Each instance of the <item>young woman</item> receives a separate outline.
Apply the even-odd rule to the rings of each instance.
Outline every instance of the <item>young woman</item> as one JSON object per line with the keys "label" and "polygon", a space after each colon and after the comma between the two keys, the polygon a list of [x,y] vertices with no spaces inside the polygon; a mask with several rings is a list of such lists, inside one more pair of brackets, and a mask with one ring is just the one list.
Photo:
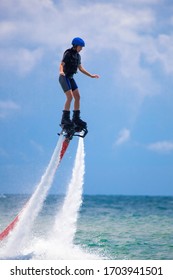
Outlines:
{"label": "young woman", "polygon": [[[78,69],[84,74],[92,78],[99,78],[99,75],[95,74],[91,74],[87,71],[85,70],[81,64],[81,57],[79,53],[85,45],[85,44],[84,40],[78,37],[77,37],[72,40],[72,48],[66,50],[64,53],[62,60],[60,64],[59,71],[60,72],[59,81],[64,92],[66,96],[66,99],[63,112],[61,123],[61,125],[72,126],[74,125],[79,126],[85,127],[87,123],[80,119],[80,95],[77,84],[76,83],[73,77],[74,74],[76,74]],[[70,107],[73,97],[74,99],[74,108],[72,120],[70,118]]]}

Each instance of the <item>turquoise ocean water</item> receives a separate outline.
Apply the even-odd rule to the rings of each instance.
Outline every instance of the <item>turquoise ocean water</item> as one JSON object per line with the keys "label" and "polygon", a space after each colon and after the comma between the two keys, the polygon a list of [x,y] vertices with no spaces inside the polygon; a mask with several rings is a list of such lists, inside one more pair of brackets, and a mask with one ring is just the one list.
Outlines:
{"label": "turquoise ocean water", "polygon": [[[89,258],[129,260],[136,260],[140,259],[151,260],[165,260],[169,259],[173,260],[173,197],[128,196],[106,196],[102,195],[88,196],[83,196],[81,206],[75,221],[72,221],[72,227],[70,223],[64,227],[64,223],[66,219],[65,215],[61,219],[58,227],[59,233],[52,235],[55,218],[60,210],[63,203],[64,197],[57,195],[48,195],[40,212],[30,230],[26,232],[26,240],[27,248],[22,247],[16,256],[17,259],[20,255],[20,259],[28,258],[45,259],[53,258],[58,259],[68,259]],[[25,204],[29,197],[26,195],[0,195],[0,231],[2,231],[15,217]],[[1,241],[0,248],[0,254],[1,258],[11,258],[10,250],[6,250],[6,241]],[[68,233],[73,235],[73,248],[69,249],[68,236],[64,237]],[[59,243],[55,248],[53,240],[57,239],[62,240],[63,237],[65,241]],[[49,252],[56,251],[54,255],[49,254]],[[64,243],[66,248],[60,246]],[[72,215],[69,220],[74,220]],[[23,224],[24,229],[27,224]]]}

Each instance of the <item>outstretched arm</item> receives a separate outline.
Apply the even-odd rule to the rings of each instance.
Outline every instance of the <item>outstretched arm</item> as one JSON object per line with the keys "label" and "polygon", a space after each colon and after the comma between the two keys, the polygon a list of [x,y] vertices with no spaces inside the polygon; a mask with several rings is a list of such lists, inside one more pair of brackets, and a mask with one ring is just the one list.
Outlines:
{"label": "outstretched arm", "polygon": [[91,74],[82,67],[82,65],[78,65],[80,66],[78,67],[81,72],[86,75],[92,78],[99,78],[99,75],[95,74]]}

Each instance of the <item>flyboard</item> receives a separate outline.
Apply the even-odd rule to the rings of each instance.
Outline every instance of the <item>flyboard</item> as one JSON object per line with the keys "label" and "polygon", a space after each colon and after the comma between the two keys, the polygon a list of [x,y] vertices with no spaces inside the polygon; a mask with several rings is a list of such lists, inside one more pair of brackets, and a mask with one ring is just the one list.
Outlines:
{"label": "flyboard", "polygon": [[[60,125],[62,129],[60,133],[57,134],[64,137],[63,138],[62,144],[60,149],[59,160],[57,167],[57,169],[62,159],[66,152],[70,142],[74,136],[76,136],[84,138],[88,132],[86,123],[85,125],[81,126],[72,125]],[[24,206],[22,209],[14,219],[0,234],[0,241],[4,240],[15,227],[18,222],[21,214],[29,202],[29,200]]]}

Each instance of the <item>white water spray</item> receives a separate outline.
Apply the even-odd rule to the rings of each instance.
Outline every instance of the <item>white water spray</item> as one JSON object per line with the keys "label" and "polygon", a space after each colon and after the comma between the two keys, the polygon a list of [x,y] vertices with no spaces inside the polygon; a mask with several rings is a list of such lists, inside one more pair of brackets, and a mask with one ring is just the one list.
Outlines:
{"label": "white water spray", "polygon": [[35,191],[30,199],[26,205],[19,218],[18,224],[17,224],[15,229],[13,230],[5,247],[5,255],[9,256],[10,255],[16,255],[20,253],[25,246],[27,241],[35,219],[42,208],[45,199],[53,181],[56,170],[58,165],[60,161],[60,153],[62,145],[63,139],[62,135],[60,137],[57,144],[49,164],[44,174],[41,179],[40,183],[37,186]]}
{"label": "white water spray", "polygon": [[84,180],[85,167],[84,156],[85,158],[84,147],[84,143],[82,138],[80,138],[77,150],[76,156],[72,173],[72,177],[69,184],[62,208],[58,212],[55,218],[55,222],[53,228],[49,237],[45,240],[40,240],[40,242],[37,242],[36,249],[37,253],[34,257],[37,259],[41,258],[46,259],[92,259],[97,257],[93,256],[84,252],[77,246],[73,243],[77,227],[77,223],[78,215],[82,201],[83,184]]}
{"label": "white water spray", "polygon": [[80,138],[79,141],[78,148],[75,161],[71,180],[69,184],[67,192],[62,209],[60,211],[57,215],[55,219],[55,224],[53,230],[53,234],[63,241],[63,243],[69,244],[69,245],[73,244],[73,241],[76,230],[77,224],[76,226],[78,215],[79,210],[82,203],[82,196],[84,179],[85,167],[84,156],[85,158],[84,147],[84,143],[82,138]]}
{"label": "white water spray", "polygon": [[[52,183],[57,166],[59,163],[59,159],[62,142],[62,138],[58,143],[48,167],[33,195],[26,206],[15,229],[13,231],[5,248],[5,254],[2,255],[10,258],[10,256],[19,256],[21,260],[27,258],[32,259],[65,259],[63,260],[72,259],[99,259],[99,256],[85,252],[78,246],[74,244],[74,239],[77,227],[77,221],[80,208],[82,201],[83,181],[84,183],[85,164],[84,159],[85,155],[84,150],[84,143],[82,138],[80,138],[78,146],[71,180],[69,184],[62,208],[60,209],[55,217],[55,221],[54,225],[46,239],[36,238],[35,240],[31,240],[30,232],[35,219],[43,205],[43,202]],[[26,240],[31,243],[27,245]]]}

